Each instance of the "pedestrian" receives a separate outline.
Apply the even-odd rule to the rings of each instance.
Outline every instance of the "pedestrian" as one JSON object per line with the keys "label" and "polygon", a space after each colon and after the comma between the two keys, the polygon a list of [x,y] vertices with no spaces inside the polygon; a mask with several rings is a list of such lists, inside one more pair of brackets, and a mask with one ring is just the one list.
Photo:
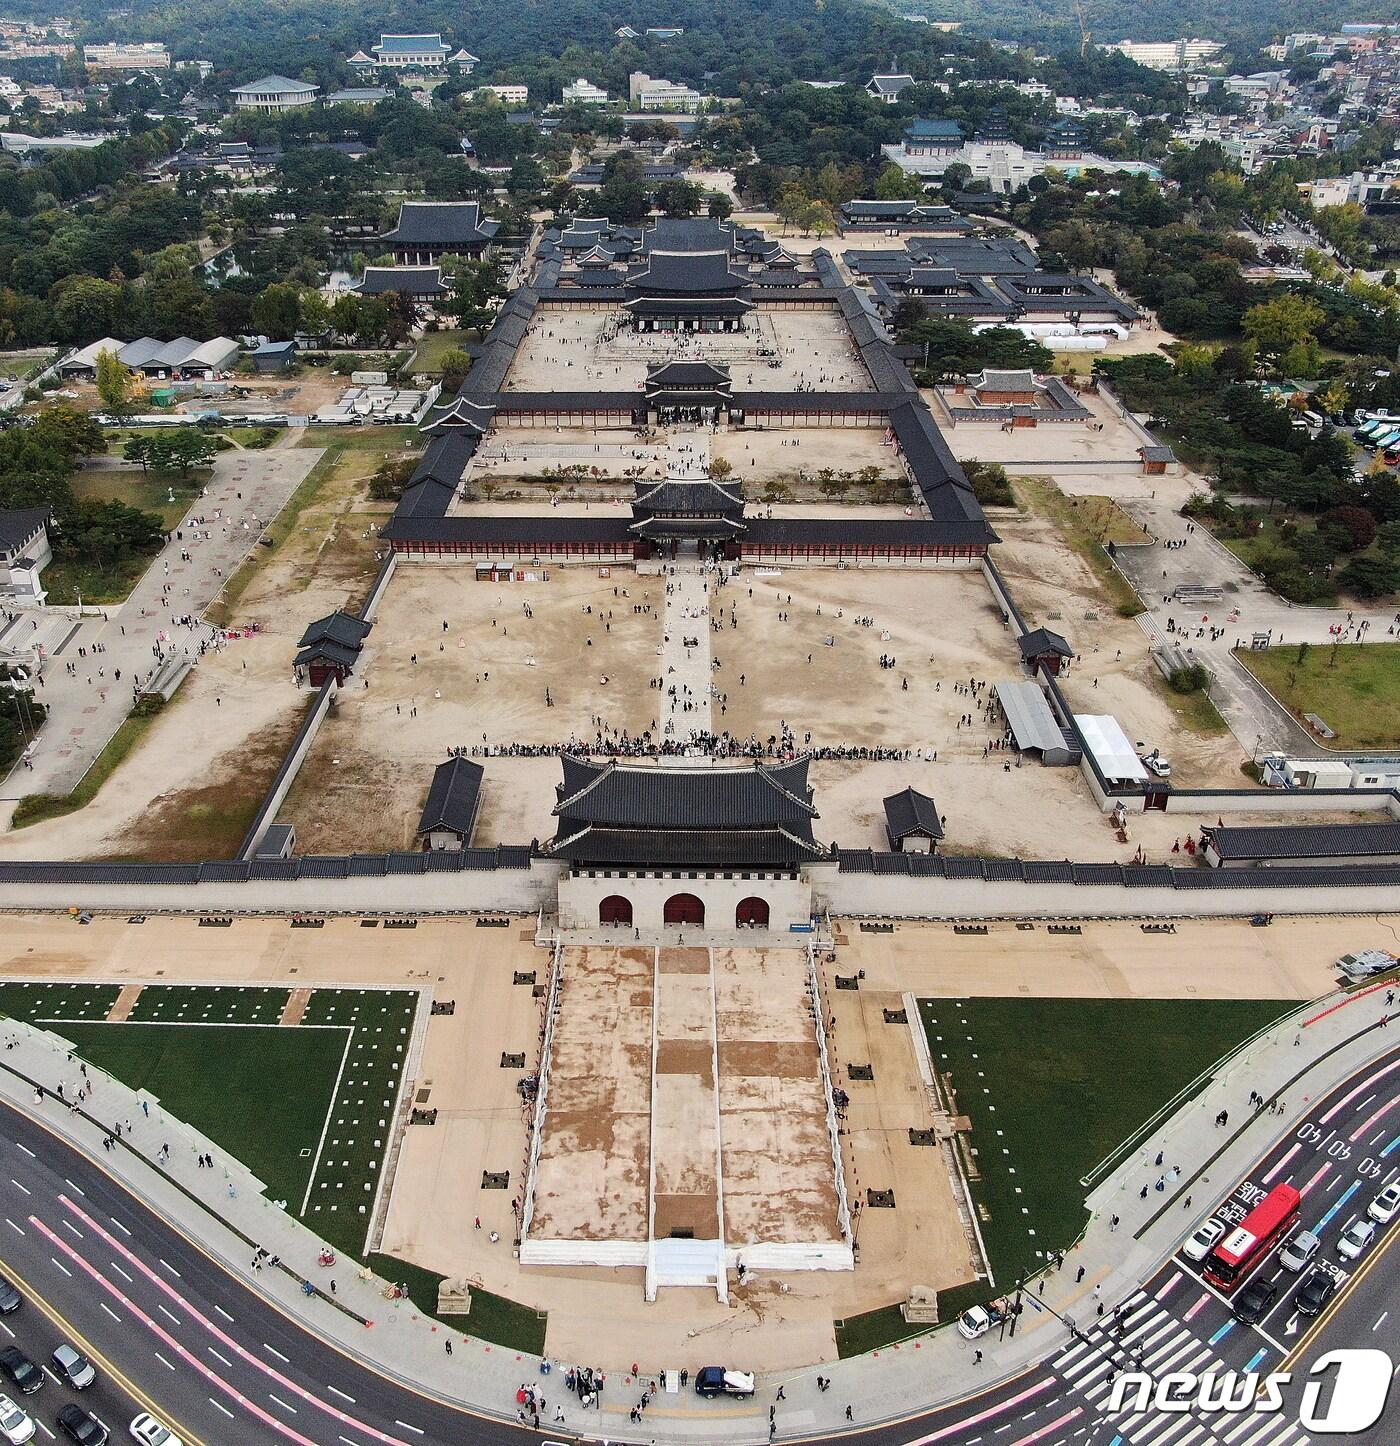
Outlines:
{"label": "pedestrian", "polygon": [[785,1400],[785,1387],[781,1384],[777,1390],[775,1400],[780,1402]]}
{"label": "pedestrian", "polygon": [[449,1356],[453,1354],[453,1343],[450,1337],[444,1340],[445,1353]]}
{"label": "pedestrian", "polygon": [[980,1365],[983,1358],[983,1352],[981,1349],[977,1349],[974,1354],[974,1365]]}
{"label": "pedestrian", "polygon": [[1075,1281],[1076,1284],[1080,1283],[1084,1277],[1086,1268],[1080,1265],[1077,1270]]}

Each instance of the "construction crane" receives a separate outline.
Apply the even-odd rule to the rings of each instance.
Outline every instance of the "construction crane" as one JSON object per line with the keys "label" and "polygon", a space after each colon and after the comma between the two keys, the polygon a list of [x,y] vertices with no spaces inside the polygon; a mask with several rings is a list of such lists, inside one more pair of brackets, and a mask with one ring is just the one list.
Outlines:
{"label": "construction crane", "polygon": [[1074,7],[1081,34],[1081,45],[1080,52],[1081,58],[1086,55],[1091,47],[1092,33],[1087,26],[1084,6],[1081,0],[1075,0]]}

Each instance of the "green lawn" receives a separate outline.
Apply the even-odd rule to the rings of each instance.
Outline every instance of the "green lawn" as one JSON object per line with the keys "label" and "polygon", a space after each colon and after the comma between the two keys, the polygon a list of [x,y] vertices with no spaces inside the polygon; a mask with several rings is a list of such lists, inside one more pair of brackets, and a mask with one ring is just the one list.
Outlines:
{"label": "green lawn", "polygon": [[288,1000],[289,990],[285,988],[241,986],[147,986],[142,991],[129,1017],[133,1022],[184,1024],[276,1024]]}
{"label": "green lawn", "polygon": [[468,1316],[437,1316],[438,1286],[444,1276],[384,1254],[371,1254],[366,1261],[382,1279],[406,1286],[413,1304],[425,1314],[440,1320],[452,1330],[521,1351],[538,1354],[543,1352],[547,1317],[528,1307],[473,1286],[471,1312]]}
{"label": "green lawn", "polygon": [[1261,1027],[1296,1006],[1274,1001],[1187,1001],[976,998],[921,1001],[933,1062],[941,1076],[951,1073],[958,1112],[972,1119],[971,1144],[981,1178],[971,1181],[982,1230],[999,1291],[1010,1287],[1019,1274],[1035,1271],[1049,1251],[1069,1247],[1085,1225],[1083,1176],[1206,1068]]}
{"label": "green lawn", "polygon": [[43,584],[47,591],[49,603],[55,605],[116,605],[124,602],[149,565],[153,554],[133,554],[110,565],[103,565],[56,558],[43,571]]}
{"label": "green lawn", "polygon": [[1326,741],[1331,748],[1388,748],[1400,745],[1400,644],[1380,643],[1372,644],[1312,645],[1300,663],[1296,644],[1256,651],[1240,650],[1236,656],[1296,715],[1313,712],[1339,735]]}
{"label": "green lawn", "polygon": [[440,359],[444,352],[453,349],[465,349],[471,335],[466,330],[448,329],[432,333],[428,333],[423,336],[408,369],[413,373],[437,375],[440,370]]}
{"label": "green lawn", "polygon": [[119,501],[131,507],[159,515],[167,532],[180,525],[206,479],[213,474],[206,468],[191,478],[165,477],[133,471],[98,469],[77,471],[71,479],[72,489],[77,500]]}
{"label": "green lawn", "polygon": [[306,1187],[347,1040],[345,1031],[263,1027],[82,1023],[68,1022],[61,1027],[81,1056],[132,1087],[149,1089],[172,1114],[196,1127],[265,1182],[269,1199],[285,1199],[295,1211]]}
{"label": "green lawn", "polygon": [[[118,986],[75,982],[45,981],[32,983],[10,982],[0,985],[0,1015],[32,1022],[36,1020],[101,1019],[110,1011],[119,994]],[[20,967],[22,960],[10,959],[11,967]],[[84,927],[74,923],[75,930]]]}

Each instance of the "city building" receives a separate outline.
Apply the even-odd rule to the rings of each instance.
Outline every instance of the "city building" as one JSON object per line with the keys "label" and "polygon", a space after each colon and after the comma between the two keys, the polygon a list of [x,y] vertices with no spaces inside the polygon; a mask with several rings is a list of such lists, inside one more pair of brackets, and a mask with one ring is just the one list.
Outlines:
{"label": "city building", "polygon": [[603,105],[609,103],[610,98],[607,91],[596,86],[584,78],[579,78],[574,82],[563,87],[562,96],[563,104]]}
{"label": "city building", "polygon": [[267,113],[280,113],[313,105],[321,90],[314,84],[298,81],[279,75],[271,75],[250,84],[234,88],[230,92],[235,109],[257,111]]}
{"label": "city building", "polygon": [[1004,112],[997,106],[988,113],[981,133],[971,141],[960,141],[961,129],[953,122],[920,119],[912,122],[898,144],[881,147],[884,155],[908,173],[930,179],[940,179],[951,164],[966,165],[974,179],[985,179],[994,193],[1011,193],[1032,178],[1052,168],[1074,176],[1093,169],[1110,174],[1145,174],[1157,180],[1161,172],[1147,162],[1111,160],[1084,149],[1084,134],[1078,123],[1066,117],[1052,126],[1040,151],[1027,149],[1011,137]]}
{"label": "city building", "polygon": [[1138,42],[1124,40],[1104,48],[1115,50],[1144,67],[1167,71],[1183,71],[1209,61],[1224,48],[1221,43],[1203,39],[1182,39],[1164,42]]}
{"label": "city building", "polygon": [[654,78],[644,72],[637,71],[629,75],[629,102],[642,111],[666,111],[697,112],[705,99],[702,95],[690,87],[662,78]]}
{"label": "city building", "polygon": [[528,101],[528,85],[513,83],[496,83],[479,86],[474,93],[476,96],[493,95],[505,105],[525,105]]}
{"label": "city building", "polygon": [[165,44],[157,42],[88,44],[84,48],[84,63],[89,69],[150,71],[169,69],[171,65],[171,56]]}
{"label": "city building", "polygon": [[435,70],[444,68],[452,49],[443,41],[440,33],[395,35],[381,34],[379,41],[370,48],[378,66],[386,68]]}
{"label": "city building", "polygon": [[325,104],[330,105],[348,105],[373,106],[388,98],[392,92],[387,88],[379,86],[345,88],[331,92],[325,96]]}
{"label": "city building", "polygon": [[43,599],[40,577],[42,570],[53,557],[48,532],[50,508],[40,507],[14,510],[0,510],[0,595],[19,596],[29,599]]}

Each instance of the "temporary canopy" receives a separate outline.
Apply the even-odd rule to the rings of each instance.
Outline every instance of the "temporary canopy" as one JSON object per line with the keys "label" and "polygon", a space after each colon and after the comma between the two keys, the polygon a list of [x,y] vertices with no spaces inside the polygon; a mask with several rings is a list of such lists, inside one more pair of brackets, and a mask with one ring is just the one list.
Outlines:
{"label": "temporary canopy", "polygon": [[1111,715],[1076,715],[1075,720],[1086,746],[1105,779],[1112,782],[1146,782],[1149,775],[1135,749],[1115,717]]}

